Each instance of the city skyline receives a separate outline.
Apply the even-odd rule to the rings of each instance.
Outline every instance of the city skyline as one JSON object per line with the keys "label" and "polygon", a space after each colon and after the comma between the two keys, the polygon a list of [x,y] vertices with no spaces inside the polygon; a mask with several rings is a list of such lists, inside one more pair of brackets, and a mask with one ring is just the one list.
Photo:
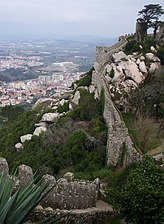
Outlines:
{"label": "city skyline", "polygon": [[163,1],[159,0],[155,2],[151,0],[144,0],[146,1],[138,0],[134,1],[128,0],[90,0],[91,1],[83,0],[62,0],[58,1],[54,0],[5,0],[0,0],[0,17],[1,25],[0,34],[1,38],[24,37],[48,37],[52,38],[54,37],[73,36],[90,35],[106,37],[117,37],[124,34],[135,32],[135,24],[138,11],[143,9],[144,5],[149,4],[159,4],[163,6]]}

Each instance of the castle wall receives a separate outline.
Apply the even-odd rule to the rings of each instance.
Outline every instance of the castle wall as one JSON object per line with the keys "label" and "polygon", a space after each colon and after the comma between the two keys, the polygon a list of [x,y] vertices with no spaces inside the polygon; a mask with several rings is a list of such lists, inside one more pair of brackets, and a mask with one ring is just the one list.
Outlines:
{"label": "castle wall", "polygon": [[141,153],[136,150],[132,141],[128,133],[128,129],[126,127],[121,115],[115,106],[111,99],[111,95],[110,91],[103,74],[105,65],[109,62],[111,57],[113,53],[117,52],[125,46],[126,42],[126,38],[120,41],[111,47],[96,47],[96,61],[94,66],[95,70],[92,76],[92,83],[97,89],[100,96],[101,89],[104,89],[105,98],[104,117],[106,124],[108,128],[107,153],[107,165],[117,166],[120,165],[124,167],[141,159]]}
{"label": "castle wall", "polygon": [[[54,209],[68,209],[66,210],[75,209],[83,209],[90,208],[96,206],[96,203],[98,199],[100,188],[100,183],[98,178],[91,182],[92,181],[88,181],[76,180],[74,179],[74,175],[75,174],[67,172],[63,177],[56,181],[55,177],[51,175],[47,174],[42,177],[43,182],[49,184],[49,189],[53,188],[52,189],[48,194],[42,201],[41,203],[45,208],[45,206],[50,207]],[[18,176],[16,179],[15,189],[17,189],[21,186],[24,186],[28,181],[33,180],[34,176],[31,167],[24,165],[20,165],[18,171]],[[3,173],[6,177],[9,176],[9,170],[7,161],[3,158],[0,158],[0,175]]]}

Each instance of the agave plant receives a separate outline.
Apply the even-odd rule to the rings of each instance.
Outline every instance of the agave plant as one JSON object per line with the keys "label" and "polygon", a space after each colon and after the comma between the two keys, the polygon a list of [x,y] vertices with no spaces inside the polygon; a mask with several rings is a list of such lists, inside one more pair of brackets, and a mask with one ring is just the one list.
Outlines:
{"label": "agave plant", "polygon": [[[14,189],[15,183],[14,178],[9,177],[7,178],[3,176],[5,175],[1,175],[0,178],[0,224],[22,224],[27,218],[27,217],[31,211],[35,208],[42,199],[49,191],[46,190],[48,186],[47,184],[43,183],[42,184],[40,180],[37,184],[34,184],[35,180],[29,182],[24,186],[20,187],[14,194]],[[58,219],[59,220],[59,216],[57,219],[53,221],[53,223],[57,223]],[[52,223],[48,220],[44,222],[41,223]]]}

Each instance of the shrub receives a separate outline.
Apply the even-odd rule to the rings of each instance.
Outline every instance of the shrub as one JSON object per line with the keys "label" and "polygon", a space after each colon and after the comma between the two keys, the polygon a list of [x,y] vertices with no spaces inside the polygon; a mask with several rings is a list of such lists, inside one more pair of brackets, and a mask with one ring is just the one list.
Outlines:
{"label": "shrub", "polygon": [[139,47],[139,43],[135,40],[133,40],[129,41],[126,45],[124,50],[125,52],[125,53],[129,54],[135,52],[137,52],[141,50]]}
{"label": "shrub", "polygon": [[92,73],[94,69],[93,67],[89,70],[90,71],[85,74],[85,75],[75,82],[73,84],[75,83],[77,86],[77,87],[84,86],[88,86],[88,88],[91,84],[92,78]]}
{"label": "shrub", "polygon": [[59,109],[57,109],[59,113],[61,113],[69,111],[69,102],[65,102],[64,105],[63,105],[59,107],[57,108]]}
{"label": "shrub", "polygon": [[114,69],[112,68],[109,75],[111,78],[114,78],[114,73],[115,75]]}
{"label": "shrub", "polygon": [[163,211],[164,201],[163,172],[161,168],[157,166],[152,158],[145,158],[137,167],[131,170],[125,182],[122,186],[111,188],[109,191],[110,201],[117,212],[129,223],[139,224],[142,223],[142,224],[153,223],[160,224],[164,222],[164,215]]}
{"label": "shrub", "polygon": [[75,177],[76,179],[91,180],[91,181],[96,179],[97,177],[101,179],[101,181],[104,181],[105,180],[111,175],[112,171],[110,168],[102,168],[102,169],[90,172],[77,172],[75,173]]}

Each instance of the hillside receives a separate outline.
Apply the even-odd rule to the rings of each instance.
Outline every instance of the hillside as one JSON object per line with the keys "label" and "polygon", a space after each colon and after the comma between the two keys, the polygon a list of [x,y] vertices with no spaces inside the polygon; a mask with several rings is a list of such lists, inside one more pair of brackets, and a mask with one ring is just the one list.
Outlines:
{"label": "hillside", "polygon": [[[69,224],[76,223],[122,223],[121,219],[132,220],[139,220],[135,223],[157,223],[163,222],[163,213],[162,209],[163,197],[163,159],[164,149],[163,145],[164,139],[164,76],[163,37],[156,39],[150,37],[144,40],[137,40],[135,35],[120,36],[118,42],[111,47],[97,46],[95,63],[93,68],[72,84],[68,91],[58,97],[55,95],[49,98],[39,99],[31,109],[20,106],[7,106],[0,109],[0,173],[8,177],[9,181],[13,180],[13,190],[19,189],[29,183],[33,184],[39,179],[43,185],[48,183],[48,189],[52,188],[51,190],[35,209],[29,218],[32,222],[41,221],[53,215],[52,224],[54,216],[60,216],[59,220]],[[13,179],[12,170],[17,170],[17,175]],[[37,179],[33,173],[37,173]],[[3,177],[0,182],[3,184]]]}
{"label": "hillside", "polygon": [[[161,127],[163,119],[163,107],[161,107],[163,100],[163,91],[162,87],[163,83],[163,67],[159,72],[154,75],[155,69],[160,67],[160,59],[154,55],[151,50],[145,54],[147,58],[145,62],[140,59],[145,57],[141,51],[136,55],[128,55],[119,50],[126,45],[125,50],[127,47],[127,40],[123,40],[111,48],[105,47],[98,47],[95,66],[83,77],[72,86],[73,90],[71,90],[59,99],[49,99],[37,102],[33,110],[24,112],[18,107],[9,106],[1,110],[1,115],[6,117],[6,121],[0,130],[1,134],[0,147],[1,156],[7,158],[11,167],[14,168],[23,163],[29,165],[34,169],[42,173],[60,174],[67,170],[76,172],[93,173],[104,168],[108,171],[106,164],[114,166],[125,166],[138,160],[143,154],[160,145],[160,141],[163,137],[163,132]],[[154,104],[158,101],[158,108],[154,108]],[[144,102],[140,105],[141,99],[141,95]],[[145,126],[140,127],[140,123],[144,124]],[[158,87],[158,93],[154,92]],[[152,129],[151,133],[148,129]]]}

